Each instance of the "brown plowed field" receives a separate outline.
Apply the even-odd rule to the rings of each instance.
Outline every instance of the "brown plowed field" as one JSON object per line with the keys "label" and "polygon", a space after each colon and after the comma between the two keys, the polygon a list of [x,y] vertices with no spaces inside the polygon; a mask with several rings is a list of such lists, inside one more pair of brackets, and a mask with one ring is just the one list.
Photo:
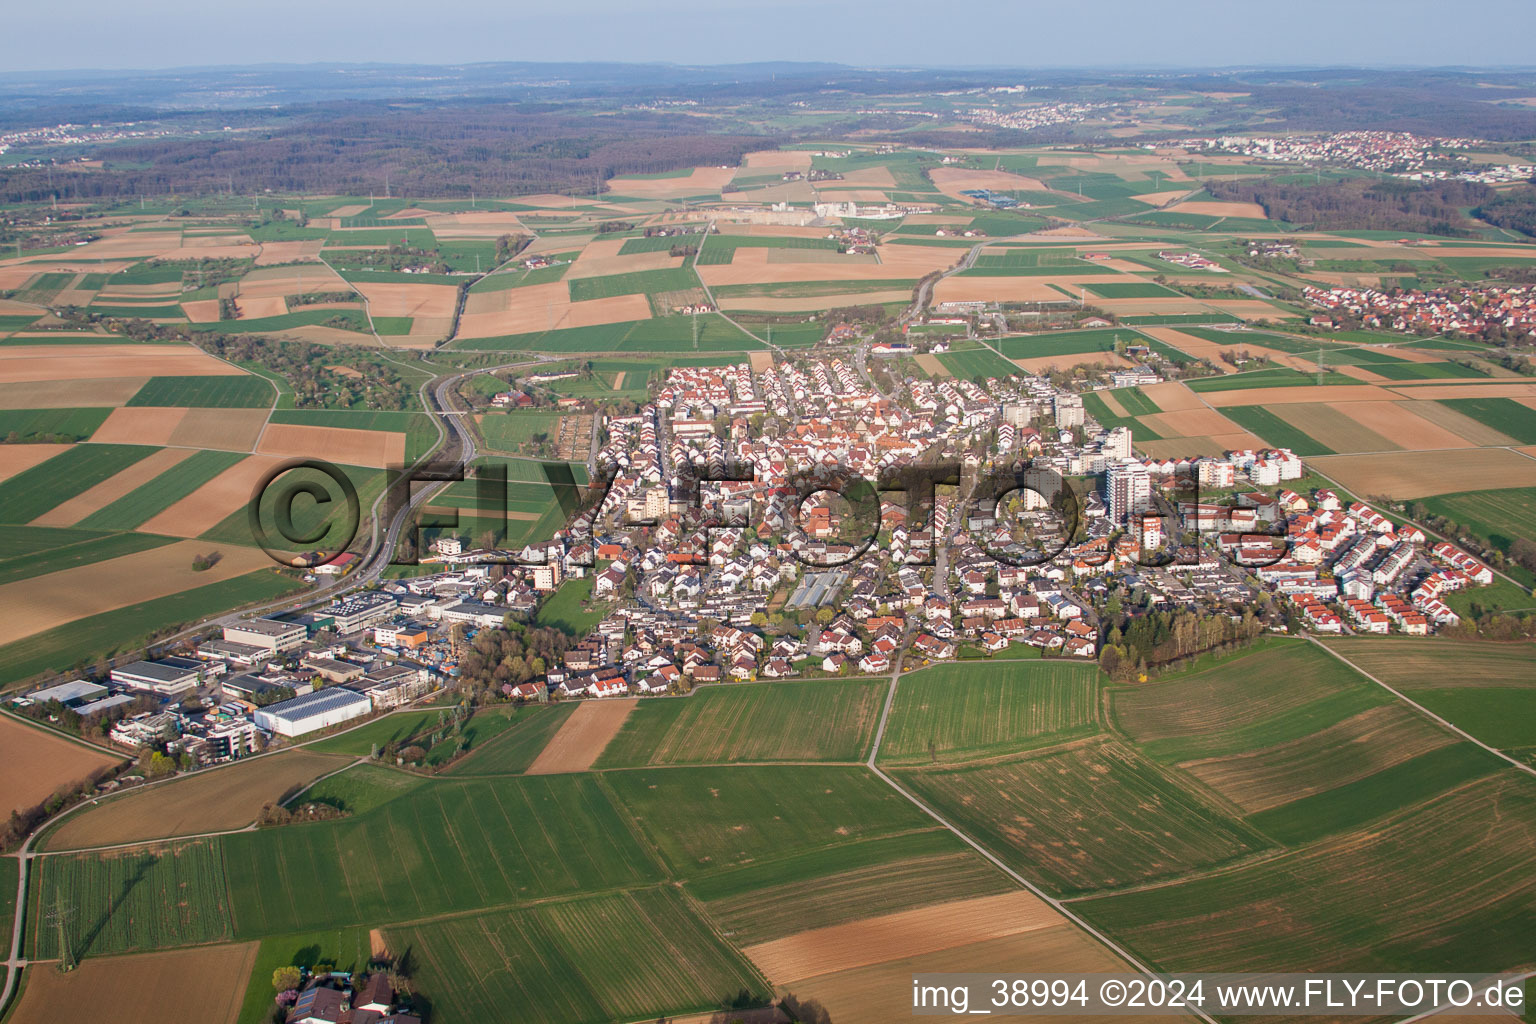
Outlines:
{"label": "brown plowed field", "polygon": [[0,480],[4,480],[68,450],[72,446],[57,444],[38,444],[0,445]]}
{"label": "brown plowed field", "polygon": [[1032,893],[1020,891],[953,901],[812,930],[745,947],[743,952],[775,984],[858,968],[910,956],[915,956],[995,938],[1059,926],[1064,920],[1059,913]]}
{"label": "brown plowed field", "polygon": [[192,454],[190,449],[163,448],[133,463],[100,483],[61,503],[32,521],[32,525],[63,527],[70,526],[152,480]]}
{"label": "brown plowed field", "polygon": [[[886,961],[875,965],[787,981],[775,986],[777,991],[820,1002],[834,1021],[875,1022],[906,1021],[912,1014],[911,980],[916,972],[1125,972],[1128,966],[1069,922],[1054,926],[956,946],[936,952]],[[1033,1016],[1029,1019],[1044,1024],[1129,1024],[1194,1020],[1190,1018],[1125,1016]]]}
{"label": "brown plowed field", "polygon": [[125,407],[114,409],[91,437],[93,443],[114,443],[164,446],[170,444],[170,440],[190,411],[185,408],[163,407]]}
{"label": "brown plowed field", "polygon": [[245,506],[251,499],[256,485],[273,467],[285,460],[272,456],[252,456],[241,461],[141,525],[140,531],[176,537],[196,537],[216,526],[233,512]]}
{"label": "brown plowed field", "polygon": [[1309,460],[1313,466],[1353,493],[1360,497],[1381,496],[1405,499],[1474,490],[1536,486],[1536,461],[1503,448],[1471,448],[1448,453],[1426,455],[1413,452],[1352,456],[1346,455],[1322,456]]}
{"label": "brown plowed field", "polygon": [[1201,401],[1200,397],[1181,382],[1172,381],[1151,385],[1143,385],[1141,390],[1161,411],[1169,413],[1205,408],[1205,404]]}
{"label": "brown plowed field", "polygon": [[45,381],[0,384],[0,409],[72,408],[122,406],[147,382],[148,377],[123,377],[49,382]]}
{"label": "brown plowed field", "polygon": [[260,454],[294,457],[314,457],[345,465],[381,468],[404,462],[405,435],[396,432],[286,424],[269,424],[261,437],[258,448]]}
{"label": "brown plowed field", "polygon": [[1261,219],[1267,219],[1267,215],[1261,205],[1254,203],[1219,201],[1203,201],[1198,200],[1182,203],[1175,207],[1175,211],[1208,216],[1235,217]]}
{"label": "brown plowed field", "polygon": [[1326,402],[1330,404],[1361,401],[1389,401],[1401,396],[1383,388],[1362,384],[1325,386],[1305,385],[1268,388],[1254,388],[1207,392],[1201,395],[1211,406],[1224,407],[1250,405],[1273,405],[1317,403]]}
{"label": "brown plowed field", "polygon": [[268,417],[267,409],[195,408],[188,410],[168,440],[170,445],[233,451],[251,451]]}
{"label": "brown plowed field", "polygon": [[[265,553],[257,549],[192,541],[182,541],[166,546],[0,586],[0,607],[7,608],[7,635],[10,640],[21,639],[85,617],[218,582],[275,565]],[[193,556],[217,551],[222,556],[216,565],[199,573],[191,569]]]}
{"label": "brown plowed field", "polygon": [[106,800],[92,808],[74,813],[47,836],[45,847],[50,851],[78,849],[144,841],[241,828],[253,822],[265,804],[279,802],[317,778],[346,766],[353,759],[345,755],[316,753],[301,749],[235,762]]}
{"label": "brown plowed field", "polygon": [[209,356],[190,345],[118,345],[33,346],[29,345],[8,346],[0,350],[0,383],[98,379],[114,377],[245,375],[246,371]]}
{"label": "brown plowed field", "polygon": [[29,808],[45,800],[61,787],[80,781],[96,769],[116,763],[122,759],[65,738],[38,726],[21,722],[8,715],[0,715],[0,762],[10,767],[0,775],[0,813],[8,816],[11,811]]}
{"label": "brown plowed field", "polygon": [[126,956],[89,958],[69,974],[58,971],[52,964],[38,964],[28,968],[24,993],[9,1024],[51,1024],[80,1018],[84,1007],[90,1007],[88,1017],[96,1024],[141,1024],[145,1021],[195,1021],[201,1024],[234,1024],[238,1017],[260,944],[252,942]]}
{"label": "brown plowed field", "polygon": [[368,298],[370,314],[374,316],[395,316],[452,318],[457,300],[457,289],[449,285],[359,282],[354,286]]}
{"label": "brown plowed field", "polygon": [[545,774],[586,771],[620,729],[638,701],[625,698],[605,698],[584,701],[566,720],[527,769],[527,774]]}

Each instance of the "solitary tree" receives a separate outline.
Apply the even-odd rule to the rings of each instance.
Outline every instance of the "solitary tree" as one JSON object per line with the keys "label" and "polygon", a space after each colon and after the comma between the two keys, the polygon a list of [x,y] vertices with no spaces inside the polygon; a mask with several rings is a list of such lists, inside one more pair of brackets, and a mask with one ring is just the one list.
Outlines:
{"label": "solitary tree", "polygon": [[292,966],[282,966],[275,970],[272,977],[272,983],[275,990],[279,993],[297,989],[302,982],[302,974],[298,967]]}

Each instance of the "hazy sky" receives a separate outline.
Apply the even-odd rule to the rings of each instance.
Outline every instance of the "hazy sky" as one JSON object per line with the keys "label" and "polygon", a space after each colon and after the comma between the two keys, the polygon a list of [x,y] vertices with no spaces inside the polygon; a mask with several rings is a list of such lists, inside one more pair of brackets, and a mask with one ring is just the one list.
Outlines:
{"label": "hazy sky", "polygon": [[446,4],[408,0],[276,0],[255,4],[200,0],[76,0],[63,6],[31,0],[8,3],[0,69],[18,71],[88,68],[154,68],[274,62],[361,62],[452,63],[515,60],[627,60],[709,64],[764,60],[820,60],[862,65],[969,65],[1135,67],[1270,65],[1536,65],[1536,1],[1483,0],[1465,5],[1434,0],[1220,0],[754,0],[460,0]]}

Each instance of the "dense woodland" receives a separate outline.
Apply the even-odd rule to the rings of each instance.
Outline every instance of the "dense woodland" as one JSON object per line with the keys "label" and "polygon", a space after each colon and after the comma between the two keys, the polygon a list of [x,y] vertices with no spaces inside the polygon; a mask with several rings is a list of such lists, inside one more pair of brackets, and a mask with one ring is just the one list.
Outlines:
{"label": "dense woodland", "polygon": [[346,104],[300,111],[285,126],[190,140],[164,139],[114,146],[102,170],[20,168],[0,175],[0,202],[43,201],[56,194],[71,200],[229,191],[246,195],[261,191],[369,194],[454,197],[472,194],[597,193],[613,175],[660,172],[699,165],[737,165],[745,152],[774,146],[768,137],[708,133],[708,120],[635,110],[620,117],[591,117],[581,110],[541,104],[422,104],[412,107]]}
{"label": "dense woodland", "polygon": [[1219,200],[1259,203],[1271,219],[1284,221],[1304,229],[1331,230],[1383,230],[1471,237],[1476,233],[1460,210],[1489,202],[1496,195],[1490,187],[1473,183],[1352,180],[1320,184],[1288,184],[1271,179],[1207,181],[1206,190]]}
{"label": "dense woodland", "polygon": [[1497,227],[1505,228],[1536,237],[1536,188],[1523,188],[1502,193],[1484,202],[1473,211],[1476,216]]}

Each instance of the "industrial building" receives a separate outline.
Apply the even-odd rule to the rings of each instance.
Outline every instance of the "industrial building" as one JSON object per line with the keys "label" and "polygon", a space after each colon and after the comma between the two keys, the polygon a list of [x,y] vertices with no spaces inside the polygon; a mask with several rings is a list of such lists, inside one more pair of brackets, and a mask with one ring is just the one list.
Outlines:
{"label": "industrial building", "polygon": [[396,602],[392,595],[380,592],[364,592],[332,604],[316,614],[331,619],[337,632],[343,634],[349,634],[370,625],[386,620],[394,613]]}
{"label": "industrial building", "polygon": [[145,690],[161,695],[174,695],[194,689],[200,682],[209,664],[192,659],[171,657],[155,662],[140,661],[111,670],[111,679],[115,682],[134,689]]}
{"label": "industrial building", "polygon": [[291,737],[330,727],[369,713],[373,705],[368,696],[340,687],[332,687],[270,705],[256,710],[251,717],[259,728],[285,736]]}
{"label": "industrial building", "polygon": [[260,648],[276,654],[295,649],[304,644],[307,634],[304,624],[265,618],[255,618],[223,629],[223,639],[231,642]]}

